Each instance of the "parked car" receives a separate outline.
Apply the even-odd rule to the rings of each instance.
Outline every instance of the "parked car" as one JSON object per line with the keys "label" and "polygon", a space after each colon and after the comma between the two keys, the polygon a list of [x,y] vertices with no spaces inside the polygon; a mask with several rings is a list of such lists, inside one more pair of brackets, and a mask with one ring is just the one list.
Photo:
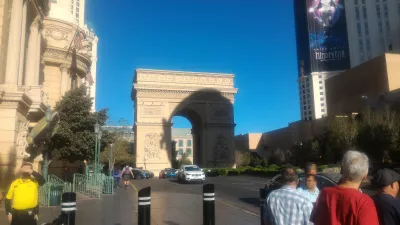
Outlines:
{"label": "parked car", "polygon": [[138,169],[134,168],[136,169],[132,169],[132,173],[134,174],[134,179],[147,179],[151,176],[150,175],[142,170]]}
{"label": "parked car", "polygon": [[159,174],[159,178],[164,179],[162,178],[166,178],[166,173],[168,170],[172,170],[172,168],[165,168],[165,169],[160,171]]}
{"label": "parked car", "polygon": [[181,182],[199,182],[203,183],[205,179],[205,174],[201,168],[196,165],[182,165],[178,172],[178,181]]}
{"label": "parked car", "polygon": [[164,170],[165,176],[165,178],[176,178],[177,174],[177,171],[179,170],[173,169],[167,169],[169,170]]}
{"label": "parked car", "polygon": [[[321,190],[326,187],[330,187],[335,186],[337,185],[341,177],[341,173],[317,173],[316,177],[317,179],[317,186],[319,190]],[[282,176],[281,174],[278,174],[267,181],[265,185],[266,195],[267,196],[274,190],[278,189],[279,188],[283,185]],[[305,184],[305,179],[306,175],[304,174],[299,174],[299,182],[298,187],[300,186],[304,186]]]}
{"label": "parked car", "polygon": [[147,174],[148,174],[149,178],[153,178],[154,177],[154,173],[150,171],[146,170],[142,170]]}

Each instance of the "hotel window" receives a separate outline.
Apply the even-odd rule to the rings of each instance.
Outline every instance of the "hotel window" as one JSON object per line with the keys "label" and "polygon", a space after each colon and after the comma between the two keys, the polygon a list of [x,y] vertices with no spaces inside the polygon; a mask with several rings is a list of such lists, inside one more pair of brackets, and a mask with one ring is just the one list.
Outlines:
{"label": "hotel window", "polygon": [[309,120],[312,120],[312,117],[308,117]]}
{"label": "hotel window", "polygon": [[307,112],[309,113],[307,114],[312,115],[312,112],[310,111]]}
{"label": "hotel window", "polygon": [[366,8],[367,7],[363,6],[363,16],[364,20],[367,20],[367,13]]}
{"label": "hotel window", "polygon": [[321,90],[324,88],[321,86],[318,88]]}
{"label": "hotel window", "polygon": [[381,16],[380,5],[376,5],[377,16],[379,20],[380,18],[381,20]]}
{"label": "hotel window", "polygon": [[305,94],[305,90],[301,91],[304,93],[302,94]]}
{"label": "hotel window", "polygon": [[355,9],[356,17],[356,21],[359,21],[360,20],[359,9],[357,6]]}
{"label": "hotel window", "polygon": [[307,94],[307,98],[310,98],[310,94]]}
{"label": "hotel window", "polygon": [[320,98],[320,101],[324,101],[324,98]]}
{"label": "hotel window", "polygon": [[325,109],[321,109],[321,112],[325,112]]}
{"label": "hotel window", "polygon": [[359,40],[359,51],[363,53],[364,52],[363,47],[363,43],[361,37]]}
{"label": "hotel window", "polygon": [[307,89],[307,93],[310,93],[310,89]]}
{"label": "hotel window", "polygon": [[386,31],[386,35],[389,36],[390,36],[390,25],[388,19],[385,20]]}
{"label": "hotel window", "polygon": [[388,18],[388,11],[387,4],[384,4],[384,17],[387,18]]}
{"label": "hotel window", "polygon": [[187,146],[190,147],[192,146],[192,140],[187,140]]}
{"label": "hotel window", "polygon": [[307,106],[304,106],[303,109],[306,110],[307,108]]}
{"label": "hotel window", "polygon": [[179,148],[178,153],[178,155],[183,155],[183,149],[181,148]]}
{"label": "hotel window", "polygon": [[322,84],[322,81],[319,81],[319,84]]}
{"label": "hotel window", "polygon": [[398,8],[398,13],[400,16],[400,1],[397,6]]}
{"label": "hotel window", "polygon": [[322,75],[317,76],[320,78],[322,78]]}
{"label": "hotel window", "polygon": [[321,102],[321,106],[324,106],[326,104],[322,103]]}
{"label": "hotel window", "polygon": [[380,20],[378,23],[379,33],[382,34],[383,34],[383,28],[382,23]]}
{"label": "hotel window", "polygon": [[361,25],[358,21],[357,26],[357,32],[359,37],[361,37],[362,36],[361,31]]}
{"label": "hotel window", "polygon": [[178,144],[179,142],[179,147],[183,147],[183,140],[179,140],[179,141]]}
{"label": "hotel window", "polygon": [[192,149],[190,148],[186,148],[186,152],[188,156],[192,156]]}
{"label": "hotel window", "polygon": [[368,59],[371,59],[371,49],[370,40],[368,36],[366,39],[366,45],[368,57]]}
{"label": "hotel window", "polygon": [[323,95],[325,93],[321,92],[320,91],[320,95]]}
{"label": "hotel window", "polygon": [[366,36],[369,36],[369,29],[368,24],[366,21],[364,24],[364,28]]}
{"label": "hotel window", "polygon": [[308,109],[311,109],[311,105],[310,106],[309,104]]}

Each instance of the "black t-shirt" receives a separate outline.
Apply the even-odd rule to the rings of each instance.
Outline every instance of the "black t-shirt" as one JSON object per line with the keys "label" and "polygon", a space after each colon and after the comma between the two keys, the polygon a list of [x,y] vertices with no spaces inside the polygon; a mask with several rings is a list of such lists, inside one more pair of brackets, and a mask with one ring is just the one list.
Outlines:
{"label": "black t-shirt", "polygon": [[400,223],[400,200],[397,199],[390,195],[386,194],[379,194],[372,197],[375,203],[379,220],[380,224],[383,225],[399,225]]}

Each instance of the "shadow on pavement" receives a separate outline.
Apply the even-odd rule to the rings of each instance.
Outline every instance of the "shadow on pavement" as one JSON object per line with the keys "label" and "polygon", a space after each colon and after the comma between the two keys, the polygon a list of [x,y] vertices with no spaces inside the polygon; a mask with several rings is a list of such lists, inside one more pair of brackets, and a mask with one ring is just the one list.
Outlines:
{"label": "shadow on pavement", "polygon": [[259,198],[239,198],[239,200],[245,203],[253,205],[258,207],[260,205],[260,201]]}

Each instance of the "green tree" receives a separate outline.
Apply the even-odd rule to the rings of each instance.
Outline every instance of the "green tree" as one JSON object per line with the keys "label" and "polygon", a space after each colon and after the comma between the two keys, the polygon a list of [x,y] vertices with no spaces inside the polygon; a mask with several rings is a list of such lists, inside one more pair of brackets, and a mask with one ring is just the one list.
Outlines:
{"label": "green tree", "polygon": [[359,148],[363,150],[371,157],[376,160],[384,161],[384,158],[397,153],[399,148],[399,119],[394,112],[389,110],[389,108],[382,110],[370,110],[370,109],[363,111],[360,124],[359,130],[359,134],[357,138],[357,144]]}
{"label": "green tree", "polygon": [[243,151],[237,150],[235,151],[235,155],[236,165],[239,166],[247,166],[249,165],[251,161],[251,157],[249,152],[247,151]]}
{"label": "green tree", "polygon": [[[94,126],[97,120],[100,125],[104,125],[104,124],[108,117],[107,114],[108,110],[104,109],[97,112],[91,112],[92,100],[89,96],[86,95],[86,87],[83,86],[67,92],[61,100],[55,105],[55,111],[59,113],[60,119],[59,128],[51,140],[50,154],[51,158],[71,161],[92,159],[95,146],[95,139]],[[113,137],[106,131],[104,131],[101,143],[102,149],[109,144]]]}
{"label": "green tree", "polygon": [[111,145],[105,148],[105,149],[101,154],[100,158],[103,163],[108,164],[109,164],[111,159],[111,165],[119,164],[120,165],[133,165],[135,162],[135,157],[134,155],[130,153],[130,145],[129,141],[119,138],[114,142],[112,148]]}

